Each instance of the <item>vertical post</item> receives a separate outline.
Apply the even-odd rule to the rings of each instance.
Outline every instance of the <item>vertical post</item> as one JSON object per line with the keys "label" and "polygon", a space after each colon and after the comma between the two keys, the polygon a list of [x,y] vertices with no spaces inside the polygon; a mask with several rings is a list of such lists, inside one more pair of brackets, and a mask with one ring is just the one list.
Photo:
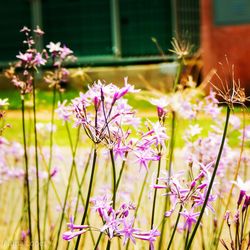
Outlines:
{"label": "vertical post", "polygon": [[119,0],[110,0],[111,12],[111,25],[112,43],[112,50],[115,57],[121,57],[121,38],[120,25],[120,21],[119,4]]}
{"label": "vertical post", "polygon": [[172,33],[173,37],[176,37],[174,38],[179,39],[178,22],[178,12],[177,14],[178,6],[178,0],[171,0],[172,17],[171,19],[172,23]]}
{"label": "vertical post", "polygon": [[[42,9],[41,0],[31,0],[31,20],[32,28],[35,29],[38,25],[41,29],[43,28],[42,21]],[[36,43],[37,48],[40,52],[43,47],[43,40],[41,36],[39,40]]]}

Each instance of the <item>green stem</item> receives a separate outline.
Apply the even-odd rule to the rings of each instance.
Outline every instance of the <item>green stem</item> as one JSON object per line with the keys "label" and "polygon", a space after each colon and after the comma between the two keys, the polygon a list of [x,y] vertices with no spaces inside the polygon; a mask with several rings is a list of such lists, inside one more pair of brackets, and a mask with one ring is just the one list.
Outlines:
{"label": "green stem", "polygon": [[[244,108],[242,113],[243,119],[242,138],[241,142],[240,153],[235,171],[233,181],[236,181],[237,179],[241,164],[242,157],[244,149],[245,139],[245,124],[246,120],[245,117],[245,111]],[[221,220],[219,231],[216,237],[215,238],[213,245],[214,245],[214,249],[217,249],[219,244],[219,240],[221,235],[225,220],[223,218],[222,221]],[[226,205],[224,212],[224,214],[225,214],[229,207],[233,191],[234,185],[235,184],[233,184],[230,189]]]}
{"label": "green stem", "polygon": [[[141,202],[144,190],[146,185],[145,186],[148,175],[148,172],[146,172],[141,188],[139,196],[138,201],[135,212],[134,217],[135,219],[137,216],[137,215]],[[130,241],[129,239],[126,247],[126,250],[130,249],[129,248]]]}
{"label": "green stem", "polygon": [[[112,198],[113,202],[113,208],[115,211],[116,199],[116,189],[117,191],[116,186],[116,171],[114,158],[113,149],[110,149],[110,154],[112,166],[113,180],[113,200]],[[108,240],[108,241],[107,245],[106,250],[110,250],[111,246],[111,240]]]}
{"label": "green stem", "polygon": [[[168,177],[170,177],[172,172],[171,166],[172,166],[174,152],[175,136],[175,129],[176,115],[174,111],[172,111],[171,127],[171,131],[169,148],[167,165]],[[161,229],[161,233],[159,243],[159,248],[160,248],[163,242],[163,238],[165,229],[165,224],[166,220],[163,220],[163,223]],[[168,206],[169,200],[169,196],[166,196],[164,203],[164,211],[166,211]]]}
{"label": "green stem", "polygon": [[[81,190],[81,188],[83,185],[86,175],[90,160],[90,156],[92,155],[92,149],[91,152],[90,151],[89,156],[87,162],[85,166],[84,172],[80,183],[80,186],[78,186],[78,194],[75,208],[74,215],[75,220],[76,220],[78,207],[79,206],[80,198],[81,197],[82,204],[85,204],[85,202],[84,202]],[[95,244],[94,238],[92,230],[90,230],[90,232],[93,244]],[[70,242],[68,242],[67,247],[68,250],[69,248]],[[89,225],[88,216],[87,218],[87,222]]]}
{"label": "green stem", "polygon": [[110,149],[110,154],[112,166],[113,180],[113,200],[112,198],[113,202],[113,209],[115,209],[116,197],[116,189],[117,191],[116,186],[116,170],[114,158],[113,149]]}
{"label": "green stem", "polygon": [[40,209],[39,190],[39,171],[38,152],[38,143],[37,134],[36,123],[37,125],[36,116],[36,96],[35,92],[36,88],[35,83],[35,79],[33,82],[33,88],[32,92],[33,96],[33,116],[34,124],[33,124],[35,144],[35,158],[36,176],[36,204],[37,220],[37,224],[38,242],[38,249],[41,250],[40,225]]}
{"label": "green stem", "polygon": [[[153,203],[151,217],[151,229],[153,229],[154,222],[155,212],[156,203],[157,189],[155,188],[154,192]],[[158,180],[160,172],[161,162],[161,157],[158,162],[157,174],[156,179],[156,184],[158,184]]]}
{"label": "green stem", "polygon": [[98,248],[98,246],[102,237],[102,233],[100,233],[98,237],[97,241],[95,245],[94,250],[97,250]]}
{"label": "green stem", "polygon": [[27,188],[27,196],[28,214],[29,233],[30,243],[30,247],[28,248],[32,249],[33,248],[32,243],[32,233],[31,214],[31,207],[30,196],[29,177],[28,163],[27,146],[26,139],[25,120],[25,104],[24,97],[25,96],[21,95],[22,114],[22,122],[23,140],[24,153],[25,167],[25,184]]}
{"label": "green stem", "polygon": [[195,236],[197,230],[199,226],[203,215],[208,201],[209,196],[211,192],[214,180],[216,175],[220,160],[224,145],[225,140],[226,138],[227,130],[230,114],[230,109],[231,108],[227,107],[226,119],[225,123],[224,130],[220,147],[216,161],[211,179],[209,185],[205,199],[199,216],[193,231],[189,241],[187,245],[186,250],[190,249]]}
{"label": "green stem", "polygon": [[187,232],[185,242],[185,249],[186,247],[188,242],[189,234],[189,230],[187,228]]}
{"label": "green stem", "polygon": [[[45,210],[44,214],[43,231],[43,242],[45,242],[46,232],[46,225],[48,209],[49,194],[49,190],[51,178],[50,174],[51,170],[52,161],[53,143],[53,135],[54,117],[55,111],[56,93],[56,86],[54,86],[53,91],[52,111],[51,120],[50,140],[49,154],[48,173],[48,178],[47,183],[45,189]],[[46,244],[43,244],[43,248],[44,250],[44,245]]]}
{"label": "green stem", "polygon": [[[81,223],[81,225],[83,225],[85,221],[87,214],[89,203],[92,187],[94,175],[95,168],[97,156],[97,150],[95,146],[94,151],[93,159],[92,166],[92,167],[90,179],[88,190],[87,196],[86,203],[83,216]],[[79,235],[77,239],[76,245],[75,246],[75,250],[77,250],[79,246],[80,240],[81,235]]]}
{"label": "green stem", "polygon": [[171,237],[167,247],[167,250],[169,250],[173,241],[176,231],[179,221],[180,217],[180,212],[182,211],[183,207],[182,205],[181,205],[179,210],[177,218],[175,224],[173,231],[171,235]]}
{"label": "green stem", "polygon": [[70,172],[67,186],[65,195],[62,209],[62,213],[60,221],[59,228],[57,233],[57,237],[55,249],[57,250],[58,248],[59,241],[59,237],[61,232],[62,225],[64,217],[65,210],[68,196],[69,192],[69,191],[71,184],[72,179],[75,165],[75,157],[78,141],[77,139],[75,149],[74,151],[73,146],[70,148],[73,149],[72,154],[72,160]]}
{"label": "green stem", "polygon": [[116,183],[116,190],[117,192],[120,183],[121,177],[123,173],[126,162],[126,157],[127,159],[128,152],[125,153],[125,158],[122,162],[122,164],[119,174],[118,179]]}
{"label": "green stem", "polygon": [[176,75],[173,86],[173,92],[176,92],[177,84],[178,86],[181,75],[183,67],[183,59],[179,59],[178,62],[177,74]]}

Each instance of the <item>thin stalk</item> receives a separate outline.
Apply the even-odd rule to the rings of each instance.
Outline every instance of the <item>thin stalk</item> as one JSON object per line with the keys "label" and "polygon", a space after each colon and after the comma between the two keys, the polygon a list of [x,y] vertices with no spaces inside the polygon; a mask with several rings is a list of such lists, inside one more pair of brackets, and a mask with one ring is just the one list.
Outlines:
{"label": "thin stalk", "polygon": [[32,243],[32,232],[31,213],[31,209],[30,196],[29,177],[28,163],[27,146],[26,139],[25,120],[25,102],[24,97],[25,96],[21,95],[22,114],[22,123],[23,141],[24,152],[25,168],[25,184],[27,188],[27,194],[28,212],[28,219],[29,229],[30,247],[28,248],[32,249],[33,248]]}
{"label": "thin stalk", "polygon": [[[234,175],[233,181],[236,181],[237,179],[240,168],[242,156],[243,155],[245,139],[245,111],[243,108],[243,125],[242,138],[240,152],[239,158],[237,164]],[[220,224],[219,232],[216,238],[215,237],[214,245],[214,249],[216,249],[218,248],[220,235],[221,235],[225,220],[223,218]],[[235,184],[233,184],[230,189],[226,205],[224,212],[224,215],[228,209],[228,208],[230,204],[233,191],[234,185]]]}
{"label": "thin stalk", "polygon": [[[153,203],[151,217],[151,229],[153,229],[154,222],[155,212],[156,203],[157,189],[155,189],[154,192]],[[161,162],[161,157],[158,162],[157,174],[156,179],[156,184],[158,184],[158,180],[160,172]]]}
{"label": "thin stalk", "polygon": [[[173,158],[174,154],[175,136],[175,129],[176,115],[174,111],[172,111],[171,124],[171,132],[169,146],[168,159],[166,169],[168,172],[168,177],[170,177],[172,172],[171,165],[172,167]],[[159,243],[159,248],[160,248],[163,242],[163,237],[165,229],[165,224],[166,220],[163,220],[163,222],[161,228],[161,233]],[[167,195],[164,202],[164,211],[166,211],[167,210],[169,201],[169,197]]]}
{"label": "thin stalk", "polygon": [[128,152],[125,153],[125,158],[122,162],[122,164],[119,174],[116,184],[116,192],[118,188],[120,183],[121,177],[123,173],[125,167],[127,155],[128,155]]}
{"label": "thin stalk", "polygon": [[178,84],[179,82],[183,67],[183,59],[179,59],[178,61],[178,65],[177,72],[173,86],[173,92],[175,92]]}
{"label": "thin stalk", "polygon": [[[112,197],[113,203],[113,208],[115,211],[116,199],[116,171],[114,158],[113,149],[110,149],[110,154],[112,166],[113,182],[113,199]],[[106,250],[110,250],[111,246],[111,240],[108,240],[108,241],[107,245]]]}
{"label": "thin stalk", "polygon": [[201,236],[201,240],[202,244],[201,242],[202,248],[202,250],[205,250],[206,249],[205,245],[205,241],[203,229],[203,226],[201,226],[200,229]]}
{"label": "thin stalk", "polygon": [[188,242],[189,234],[190,233],[188,229],[187,232],[185,242],[185,249],[186,247]]}
{"label": "thin stalk", "polygon": [[[146,185],[145,184],[148,176],[148,172],[147,172],[144,178],[141,188],[139,196],[138,201],[135,212],[134,217],[135,219],[137,216],[137,215],[141,202],[144,190]],[[126,247],[126,250],[127,250],[129,249],[130,241],[129,239]]]}
{"label": "thin stalk", "polygon": [[116,170],[114,158],[113,149],[110,149],[110,154],[112,166],[113,182],[113,200],[112,198],[113,202],[113,209],[115,209],[116,197]]}
{"label": "thin stalk", "polygon": [[67,199],[69,192],[71,181],[73,174],[73,163],[70,170],[70,172],[67,186],[64,200],[62,210],[61,217],[59,225],[59,228],[57,233],[57,237],[55,249],[56,250],[58,249],[59,240],[60,232],[61,234],[61,229],[64,217],[65,210],[67,201]]}
{"label": "thin stalk", "polygon": [[[75,209],[74,214],[74,218],[78,217],[77,216],[77,212],[79,204],[80,199],[80,195],[82,199],[82,204],[85,204],[85,202],[83,202],[82,194],[80,189],[82,186],[84,182],[87,172],[88,167],[90,162],[90,158],[92,154],[93,148],[91,148],[91,152],[89,154],[88,159],[85,166],[83,175],[81,180],[80,185],[78,188],[78,193]],[[95,245],[94,240],[93,233],[94,232],[90,231],[93,242]],[[68,242],[67,247],[68,250],[69,248],[70,242]]]}
{"label": "thin stalk", "polygon": [[100,233],[98,237],[97,241],[95,245],[94,250],[98,250],[98,246],[102,237],[102,233]]}
{"label": "thin stalk", "polygon": [[[61,217],[58,231],[57,236],[56,245],[55,249],[57,250],[58,249],[59,239],[60,234],[64,217],[64,216],[66,205],[67,200],[69,192],[70,186],[72,180],[73,174],[75,167],[75,157],[78,143],[79,139],[78,136],[76,142],[75,148],[74,150],[72,141],[71,136],[69,136],[71,152],[72,152],[72,160],[70,172],[67,186],[65,195],[63,204],[62,213]],[[68,126],[65,127],[68,128]],[[79,137],[79,132],[78,135]]]}
{"label": "thin stalk", "polygon": [[175,224],[173,231],[171,235],[171,237],[167,247],[167,250],[170,250],[171,245],[173,241],[176,231],[179,221],[180,217],[180,212],[182,211],[183,207],[181,204],[179,211],[178,210],[178,214]]}
{"label": "thin stalk", "polygon": [[[78,193],[80,196],[83,204],[84,202],[81,190],[81,186],[82,186],[79,180],[78,172],[76,166],[75,156],[77,148],[77,145],[79,141],[80,133],[80,127],[78,127],[76,142],[75,149],[74,149],[73,145],[73,141],[71,135],[69,125],[67,121],[65,121],[65,125],[67,133],[67,134],[69,141],[71,151],[73,158],[72,162],[72,166],[74,170],[77,182],[78,188]],[[64,101],[63,100],[61,92],[59,92],[59,93],[60,102]],[[93,232],[91,230],[90,232],[92,240],[93,242],[94,240]],[[83,177],[83,179],[82,182],[84,179]],[[78,198],[79,200],[79,195]],[[92,153],[92,150],[91,151]],[[90,154],[91,156],[91,153]]]}
{"label": "thin stalk", "polygon": [[[51,178],[50,174],[51,170],[52,161],[53,143],[53,133],[54,117],[55,111],[56,93],[56,86],[54,86],[53,91],[52,111],[51,120],[50,140],[49,150],[49,154],[48,173],[48,177],[47,184],[45,188],[45,210],[44,214],[43,231],[43,242],[45,242],[46,226],[48,207],[49,193],[49,189]],[[44,250],[44,247],[43,248]]]}
{"label": "thin stalk", "polygon": [[[87,214],[89,203],[92,187],[93,180],[94,176],[94,173],[96,164],[97,154],[97,150],[95,146],[94,151],[94,153],[93,158],[92,167],[90,179],[88,190],[87,196],[86,203],[83,216],[81,223],[81,225],[83,225],[85,221]],[[80,234],[77,238],[76,244],[75,246],[75,250],[77,250],[79,246],[80,240],[81,235]]]}
{"label": "thin stalk", "polygon": [[203,215],[208,201],[209,196],[211,192],[214,180],[216,175],[220,160],[224,145],[224,144],[226,137],[228,125],[230,114],[230,109],[231,108],[227,107],[226,119],[225,123],[224,130],[220,147],[216,161],[213,172],[208,188],[207,192],[202,208],[191,236],[186,248],[186,250],[190,249],[194,238],[197,230],[199,226]]}
{"label": "thin stalk", "polygon": [[33,123],[35,146],[35,158],[36,176],[36,204],[37,220],[37,224],[38,242],[38,249],[41,250],[41,242],[40,223],[40,209],[39,190],[39,170],[38,151],[38,145],[37,132],[36,123],[37,125],[36,116],[36,96],[35,92],[36,88],[35,83],[35,79],[33,82],[33,88],[32,92],[33,96],[33,117],[34,125]]}

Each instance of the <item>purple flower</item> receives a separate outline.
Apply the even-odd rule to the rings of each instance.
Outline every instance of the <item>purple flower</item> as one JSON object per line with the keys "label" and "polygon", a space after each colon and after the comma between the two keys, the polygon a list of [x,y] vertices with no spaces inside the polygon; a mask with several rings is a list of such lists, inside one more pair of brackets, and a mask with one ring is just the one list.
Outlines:
{"label": "purple flower", "polygon": [[[80,235],[88,231],[89,227],[88,225],[75,225],[74,223],[74,219],[71,215],[70,219],[70,223],[67,224],[67,225],[70,230],[71,231],[64,232],[62,237],[64,238],[62,239],[69,241],[75,237]],[[77,231],[75,232],[74,230],[78,230],[80,231]],[[80,230],[79,229],[82,229]]]}
{"label": "purple flower", "polygon": [[148,232],[142,232],[134,233],[134,237],[141,240],[148,241],[149,241],[150,247],[151,250],[154,250],[154,243],[156,239],[156,237],[160,236],[160,232],[158,230],[154,229],[153,229]]}
{"label": "purple flower", "polygon": [[104,210],[103,209],[102,219],[103,219],[105,223],[103,227],[99,230],[102,232],[106,231],[110,239],[114,237],[114,233],[118,232],[119,230],[119,225],[121,224],[122,220],[123,219],[117,218],[116,213],[116,211],[111,208],[110,211]]}
{"label": "purple flower", "polygon": [[37,52],[33,61],[32,61],[35,66],[38,66],[45,65],[46,61],[46,58],[45,60],[39,52],[38,53]]}
{"label": "purple flower", "polygon": [[158,155],[152,155],[152,154],[149,150],[147,151],[136,151],[135,154],[137,158],[136,162],[139,163],[140,168],[143,167],[147,170],[148,170],[148,163],[151,161],[156,161],[160,160],[160,156]]}
{"label": "purple flower", "polygon": [[184,229],[188,229],[189,233],[191,231],[192,225],[196,223],[197,221],[196,217],[197,218],[199,216],[200,212],[193,213],[192,209],[189,213],[186,209],[185,211],[179,213],[185,218],[185,222],[183,227]]}
{"label": "purple flower", "polygon": [[[200,206],[202,206],[203,205],[206,198],[207,192],[207,191],[206,189],[203,193],[199,193],[199,192],[191,197],[194,199],[194,208]],[[212,211],[214,213],[215,211],[211,205],[210,203],[216,200],[217,197],[214,195],[209,195],[206,207]]]}
{"label": "purple flower", "polygon": [[83,230],[75,231],[77,232],[71,231],[67,231],[63,233],[62,238],[65,240],[69,241],[75,237],[79,236],[79,235],[83,234],[89,230],[84,229]]}
{"label": "purple flower", "polygon": [[250,196],[246,195],[245,198],[245,200],[242,208],[242,212],[243,212],[247,209],[250,204]]}
{"label": "purple flower", "polygon": [[70,117],[72,114],[72,107],[68,106],[66,106],[67,100],[65,100],[61,103],[60,101],[58,104],[58,109],[57,107],[56,112],[61,120],[65,121],[69,121]]}
{"label": "purple flower", "polygon": [[64,44],[63,47],[61,49],[61,58],[63,59],[67,57],[68,56],[73,54],[73,51],[66,46]]}
{"label": "purple flower", "polygon": [[125,220],[127,219],[122,220],[123,228],[117,232],[120,234],[124,237],[123,241],[123,245],[125,245],[129,239],[134,243],[132,244],[136,244],[135,239],[133,234],[137,233],[140,231],[137,229],[133,228],[134,220],[134,218],[130,219],[132,220]]}
{"label": "purple flower", "polygon": [[27,53],[22,54],[24,53],[19,52],[19,55],[16,56],[17,58],[26,63],[30,63],[33,59],[33,54],[31,53],[25,52]]}

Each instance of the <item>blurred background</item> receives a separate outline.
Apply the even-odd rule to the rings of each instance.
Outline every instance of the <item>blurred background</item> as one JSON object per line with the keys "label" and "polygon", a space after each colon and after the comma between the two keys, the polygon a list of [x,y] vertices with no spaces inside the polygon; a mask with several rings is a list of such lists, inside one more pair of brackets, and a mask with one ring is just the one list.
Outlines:
{"label": "blurred background", "polygon": [[[224,62],[226,54],[230,63],[235,65],[235,73],[247,89],[250,78],[249,62],[250,50],[250,1],[245,0],[102,0],[10,0],[1,5],[0,12],[1,17],[0,24],[1,31],[0,48],[0,65],[2,69],[8,66],[9,62],[14,61],[16,55],[22,48],[23,34],[18,32],[23,26],[34,27],[38,25],[46,32],[40,46],[59,41],[73,50],[78,59],[75,64],[69,65],[78,77],[81,68],[89,75],[91,80],[104,79],[108,82],[122,82],[123,76],[129,76],[130,82],[136,84],[140,87],[144,87],[146,81],[157,87],[161,85],[171,86],[176,70],[175,56],[169,52],[172,38],[176,37],[180,41],[186,40],[192,47],[191,54],[186,66],[187,75],[192,74],[195,81],[200,82],[214,68],[220,70],[217,62]],[[10,87],[1,75],[0,90]],[[72,80],[72,84],[77,86],[77,81]]]}

